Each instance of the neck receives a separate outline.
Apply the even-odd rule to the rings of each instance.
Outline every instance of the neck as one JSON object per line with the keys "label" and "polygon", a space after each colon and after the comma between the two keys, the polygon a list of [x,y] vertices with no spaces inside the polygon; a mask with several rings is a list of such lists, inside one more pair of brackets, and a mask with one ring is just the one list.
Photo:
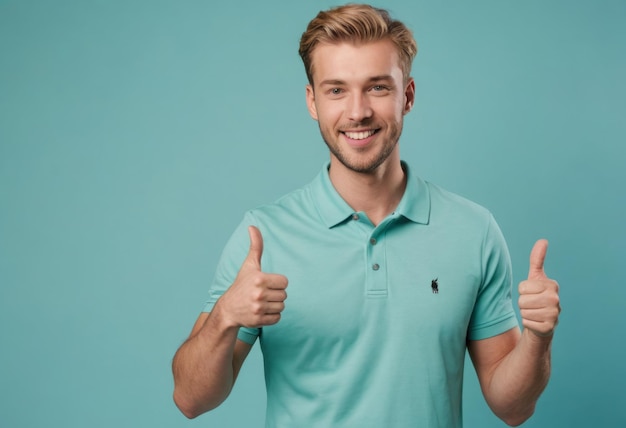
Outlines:
{"label": "neck", "polygon": [[364,211],[375,226],[396,209],[404,193],[406,186],[406,177],[401,165],[399,157],[391,156],[372,173],[360,173],[350,170],[344,166],[335,158],[331,156],[331,164],[329,174],[334,187],[343,199],[356,211]]}

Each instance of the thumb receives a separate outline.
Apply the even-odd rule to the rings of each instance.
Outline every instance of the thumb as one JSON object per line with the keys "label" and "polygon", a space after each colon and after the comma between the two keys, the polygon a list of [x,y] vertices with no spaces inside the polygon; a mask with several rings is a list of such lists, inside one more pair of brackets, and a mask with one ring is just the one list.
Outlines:
{"label": "thumb", "polygon": [[547,277],[544,271],[544,263],[547,252],[548,245],[548,241],[545,239],[539,239],[534,245],[531,251],[530,256],[530,261],[528,278],[529,280],[536,279],[543,279]]}
{"label": "thumb", "polygon": [[250,245],[248,254],[247,261],[252,262],[260,271],[261,267],[261,259],[263,251],[263,239],[260,231],[257,227],[253,226],[249,226],[248,230],[250,239]]}

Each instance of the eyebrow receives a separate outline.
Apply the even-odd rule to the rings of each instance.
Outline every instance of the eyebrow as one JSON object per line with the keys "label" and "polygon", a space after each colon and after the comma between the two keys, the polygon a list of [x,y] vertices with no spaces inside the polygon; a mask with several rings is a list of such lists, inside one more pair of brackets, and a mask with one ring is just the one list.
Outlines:
{"label": "eyebrow", "polygon": [[[391,75],[380,75],[378,76],[373,76],[368,79],[368,83],[375,83],[383,81],[392,81],[393,79]],[[347,84],[345,81],[338,79],[328,79],[323,81],[318,85],[322,86],[326,85],[339,86]]]}

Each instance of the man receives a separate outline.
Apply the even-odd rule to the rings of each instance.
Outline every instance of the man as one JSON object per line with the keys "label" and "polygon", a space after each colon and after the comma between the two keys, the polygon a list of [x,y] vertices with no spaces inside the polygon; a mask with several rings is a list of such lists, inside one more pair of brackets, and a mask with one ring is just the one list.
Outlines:
{"label": "man", "polygon": [[404,117],[412,108],[416,89],[409,72],[417,47],[409,30],[382,10],[363,5],[349,5],[318,13],[301,38],[300,50],[309,81],[306,91],[307,106],[330,151],[330,161],[313,182],[271,204],[250,211],[229,241],[220,261],[207,306],[174,358],[175,402],[186,416],[194,417],[219,405],[228,396],[250,348],[258,337],[264,354],[267,394],[266,427],[461,427],[461,394],[465,350],[469,350],[486,400],[495,414],[511,425],[518,425],[533,414],[535,403],[549,380],[551,340],[560,310],[557,284],[542,272],[548,242],[540,239],[531,252],[529,279],[521,283],[519,304],[524,331],[520,332],[511,302],[511,275],[509,255],[499,229],[487,210],[422,180],[401,159],[398,145]]}

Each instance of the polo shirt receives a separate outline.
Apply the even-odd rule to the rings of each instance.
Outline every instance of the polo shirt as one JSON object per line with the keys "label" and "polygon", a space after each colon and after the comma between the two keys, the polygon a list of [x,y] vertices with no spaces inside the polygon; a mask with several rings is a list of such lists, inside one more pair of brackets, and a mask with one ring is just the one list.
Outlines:
{"label": "polo shirt", "polygon": [[375,227],[363,212],[354,211],[334,189],[329,177],[327,163],[313,182],[273,202],[249,211],[226,245],[218,265],[205,310],[209,311],[234,280],[249,248],[248,225],[260,228],[265,243],[261,264],[263,271],[285,275],[289,281],[284,311],[278,324],[257,329],[241,328],[237,338],[250,344],[259,339],[263,355],[267,394],[266,427],[462,427],[462,383],[467,340],[479,340],[500,334],[516,326],[517,322],[511,300],[511,263],[506,244],[492,215],[480,206],[421,179],[403,162],[408,185],[397,209]]}

